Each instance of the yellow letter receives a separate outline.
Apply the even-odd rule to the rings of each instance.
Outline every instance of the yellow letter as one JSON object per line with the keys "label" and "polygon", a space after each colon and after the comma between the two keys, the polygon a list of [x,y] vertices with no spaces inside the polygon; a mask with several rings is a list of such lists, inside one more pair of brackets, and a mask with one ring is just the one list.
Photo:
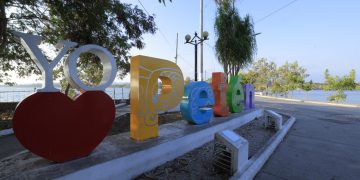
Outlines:
{"label": "yellow letter", "polygon": [[[170,61],[144,56],[136,56],[131,58],[130,72],[131,78],[130,105],[131,114],[130,117],[131,122],[130,126],[131,134],[131,138],[138,140],[144,140],[158,136],[158,112],[170,109],[177,106],[182,99],[184,91],[184,81],[182,73],[179,67],[174,63]],[[162,86],[160,94],[158,94],[158,79],[160,79]]]}

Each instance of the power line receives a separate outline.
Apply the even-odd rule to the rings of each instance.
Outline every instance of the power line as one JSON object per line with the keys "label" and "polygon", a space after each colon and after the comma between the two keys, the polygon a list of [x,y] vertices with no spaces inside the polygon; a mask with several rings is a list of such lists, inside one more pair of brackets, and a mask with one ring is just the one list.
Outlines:
{"label": "power line", "polygon": [[[172,46],[170,42],[166,37],[163,32],[162,32],[160,28],[158,28],[159,31],[162,36],[166,41],[169,46]],[[140,0],[137,0],[149,17],[150,15],[151,17],[150,13],[149,13],[141,2]]]}
{"label": "power line", "polygon": [[[158,28],[158,30],[163,38],[164,38],[166,42],[169,46],[170,47],[174,46],[170,43],[170,42],[166,37],[164,33],[162,32],[160,28]],[[180,55],[178,53],[178,57],[184,61],[184,62],[188,64],[190,68],[194,69],[187,60]],[[141,6],[147,14],[148,16],[152,16],[150,14],[145,7],[141,2],[140,0],[137,0]]]}
{"label": "power line", "polygon": [[[210,45],[210,44],[206,42],[204,43],[208,46],[207,47],[211,49],[216,56],[216,52],[215,47]],[[215,68],[216,64],[215,58],[212,58],[213,62],[213,71],[212,72],[216,71],[216,66]]]}
{"label": "power line", "polygon": [[206,5],[205,4],[204,9],[208,8],[209,4],[210,6],[210,1],[208,1]]}
{"label": "power line", "polygon": [[216,47],[212,46],[206,42],[204,42],[206,45],[214,51],[214,48]]}
{"label": "power line", "polygon": [[177,56],[184,61],[191,69],[193,69],[195,68],[191,66],[194,66],[190,64],[185,58],[180,55]]}
{"label": "power line", "polygon": [[297,1],[299,0],[294,0],[288,3],[276,10],[261,18],[254,22],[257,23],[258,23],[264,20],[280,11],[286,8]]}

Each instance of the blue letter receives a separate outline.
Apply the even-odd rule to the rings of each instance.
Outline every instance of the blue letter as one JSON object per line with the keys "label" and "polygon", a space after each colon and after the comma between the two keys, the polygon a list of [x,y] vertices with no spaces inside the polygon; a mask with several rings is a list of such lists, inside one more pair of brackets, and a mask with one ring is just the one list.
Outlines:
{"label": "blue letter", "polygon": [[205,82],[200,81],[198,82],[192,82],[186,85],[184,91],[184,96],[180,106],[181,113],[184,119],[194,124],[203,124],[207,123],[212,119],[213,115],[213,110],[212,106],[214,105],[214,95],[212,90],[209,84]]}

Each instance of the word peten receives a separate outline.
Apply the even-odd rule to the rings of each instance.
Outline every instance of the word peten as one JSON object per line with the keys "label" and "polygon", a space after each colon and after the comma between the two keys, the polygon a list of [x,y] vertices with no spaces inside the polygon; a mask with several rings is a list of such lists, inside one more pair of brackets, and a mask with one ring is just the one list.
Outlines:
{"label": "word peten", "polygon": [[[75,47],[76,43],[68,41],[60,41],[56,47],[62,48],[56,58],[49,62],[42,53],[38,46],[42,37],[16,32],[15,36],[20,37],[21,43],[42,72],[43,78],[43,88],[26,98],[17,106],[13,120],[13,127],[15,135],[22,144],[33,153],[52,161],[61,162],[75,159],[89,155],[104,138],[112,126],[115,115],[115,107],[113,101],[104,91],[115,80],[117,67],[113,55],[106,49],[97,45],[85,45],[78,48],[68,55],[64,64],[64,74],[71,86],[83,92],[80,96],[73,100],[54,87],[52,77],[54,68],[71,48]],[[231,113],[241,112],[243,108],[249,109],[254,107],[254,86],[250,84],[240,85],[240,76],[231,76],[228,84],[226,74],[219,72],[213,73],[211,85],[206,82],[192,82],[184,86],[184,78],[180,69],[174,62],[145,56],[136,56],[131,58],[130,73],[131,77],[130,106],[130,137],[136,140],[143,140],[158,137],[158,112],[167,110],[176,107],[179,103],[182,117],[193,124],[206,124],[215,116],[227,116]],[[76,63],[81,54],[86,52],[93,53],[101,60],[103,67],[103,77],[101,83],[96,86],[87,86],[82,82],[77,74]],[[162,81],[161,92],[158,94],[158,79]]]}
{"label": "word peten", "polygon": [[[158,136],[158,112],[167,110],[176,107],[180,102],[180,108],[182,117],[193,124],[204,124],[209,122],[212,118],[214,113],[217,116],[227,116],[231,113],[236,113],[241,112],[244,106],[249,109],[254,107],[254,86],[250,84],[241,85],[239,76],[231,76],[229,84],[227,82],[227,78],[225,73],[219,72],[213,73],[211,86],[206,82],[191,82],[184,87],[184,80],[183,75],[179,67],[174,63],[170,61],[143,56],[136,56],[131,59],[130,73],[131,77],[130,106],[131,113],[130,133],[132,138],[138,140],[143,140],[156,137]],[[158,94],[158,79],[162,80],[162,88],[160,94]]]}

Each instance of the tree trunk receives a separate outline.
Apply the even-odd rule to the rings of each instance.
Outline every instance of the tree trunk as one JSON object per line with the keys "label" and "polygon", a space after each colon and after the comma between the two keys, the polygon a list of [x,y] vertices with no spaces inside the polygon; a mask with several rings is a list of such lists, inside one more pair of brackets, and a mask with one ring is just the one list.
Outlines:
{"label": "tree trunk", "polygon": [[68,95],[70,90],[70,84],[68,82],[65,90],[65,95]]}
{"label": "tree trunk", "polygon": [[228,65],[225,61],[223,64],[223,68],[224,72],[227,76],[229,75],[228,72]]}
{"label": "tree trunk", "polygon": [[3,51],[5,49],[7,38],[6,30],[7,24],[6,14],[5,9],[5,2],[4,0],[0,0],[0,51]]}

